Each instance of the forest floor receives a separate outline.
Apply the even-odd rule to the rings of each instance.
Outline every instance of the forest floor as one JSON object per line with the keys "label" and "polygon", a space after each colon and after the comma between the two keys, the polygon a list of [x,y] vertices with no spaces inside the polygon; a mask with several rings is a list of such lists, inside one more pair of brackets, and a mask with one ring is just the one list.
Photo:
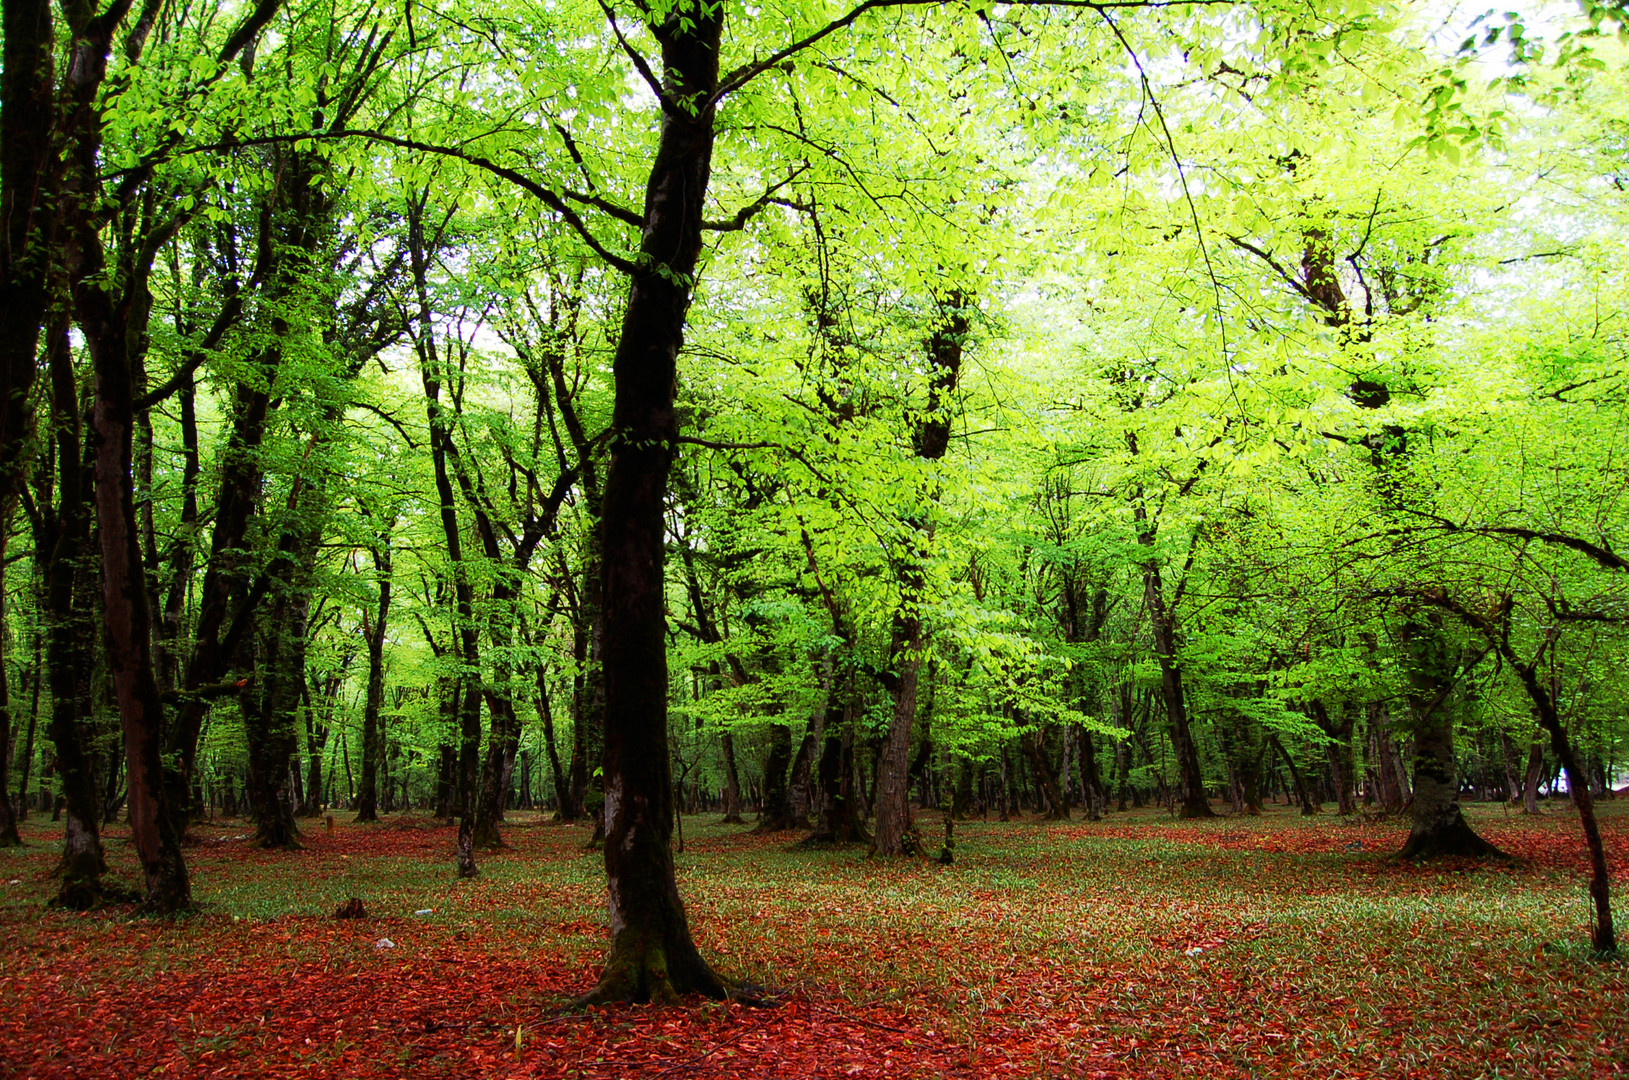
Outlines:
{"label": "forest floor", "polygon": [[[1597,962],[1587,949],[1584,851],[1575,816],[1557,805],[1536,821],[1481,804],[1469,808],[1475,828],[1519,859],[1510,865],[1397,865],[1388,860],[1408,831],[1398,822],[1303,818],[1281,806],[1261,816],[1181,824],[1151,811],[1112,815],[1102,823],[958,823],[955,865],[869,860],[863,850],[798,852],[793,833],[761,837],[707,815],[687,818],[679,879],[699,945],[724,973],[776,989],[776,1008],[696,1002],[677,1008],[608,1007],[567,1014],[560,1005],[593,985],[606,934],[600,855],[584,850],[587,830],[517,813],[504,832],[510,848],[484,855],[477,881],[453,879],[453,830],[416,816],[309,830],[300,853],[250,851],[238,820],[203,825],[188,852],[200,913],[177,921],[133,921],[127,908],[80,915],[45,909],[59,834],[38,814],[24,824],[25,848],[0,851],[0,1076],[37,1078],[210,1077],[971,1077],[1553,1077],[1629,1075],[1629,962]],[[1622,927],[1629,931],[1629,798],[1602,807]],[[137,868],[122,827],[108,841],[114,877],[134,885]],[[367,918],[336,921],[331,913],[350,896],[362,898]],[[937,847],[938,815],[923,815],[923,832]]]}

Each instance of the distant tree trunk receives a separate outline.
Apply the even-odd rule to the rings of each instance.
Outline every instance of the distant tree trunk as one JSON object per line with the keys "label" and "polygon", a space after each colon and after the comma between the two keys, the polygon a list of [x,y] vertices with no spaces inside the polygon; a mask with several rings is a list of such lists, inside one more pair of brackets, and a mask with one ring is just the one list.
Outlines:
{"label": "distant tree trunk", "polygon": [[733,737],[728,727],[721,729],[720,738],[724,769],[724,781],[723,800],[724,816],[721,823],[728,824],[741,824],[743,820],[741,812],[741,791]]}
{"label": "distant tree trunk", "polygon": [[1354,722],[1352,708],[1341,704],[1339,721],[1332,720],[1324,703],[1316,699],[1310,704],[1314,720],[1330,740],[1326,746],[1339,814],[1345,816],[1355,812],[1355,786],[1353,778],[1351,740]]}
{"label": "distant tree trunk", "polygon": [[1039,792],[1039,807],[1045,820],[1069,820],[1068,808],[1064,805],[1056,773],[1039,733],[1032,730],[1021,736],[1020,744],[1028,761]]}
{"label": "distant tree trunk", "polygon": [[303,803],[296,809],[296,816],[310,818],[321,814],[325,805],[322,765],[328,732],[325,724],[321,725],[317,722],[315,703],[309,684],[302,688],[301,696],[305,721],[307,768]]}
{"label": "distant tree trunk", "polygon": [[1529,750],[1528,758],[1521,790],[1521,798],[1524,814],[1537,817],[1540,813],[1539,790],[1544,771],[1543,741],[1540,732],[1535,732]]}
{"label": "distant tree trunk", "polygon": [[536,668],[536,706],[544,728],[545,744],[555,794],[556,810],[563,818],[563,810],[569,798],[568,780],[563,772],[556,742],[555,728],[547,682],[547,668],[540,662]]}
{"label": "distant tree trunk", "polygon": [[368,670],[366,700],[363,719],[363,741],[360,791],[358,796],[357,821],[378,821],[377,774],[381,760],[384,741],[381,721],[384,687],[384,649],[391,598],[391,552],[388,532],[382,532],[372,552],[378,582],[377,608],[370,619],[364,612],[364,630],[368,653]]}
{"label": "distant tree trunk", "polygon": [[792,755],[792,736],[790,726],[782,721],[769,725],[769,740],[763,765],[763,795],[754,832],[760,833],[790,830],[799,826],[792,813],[788,776]]}
{"label": "distant tree trunk", "polygon": [[1286,764],[1292,780],[1295,794],[1303,816],[1312,816],[1321,812],[1321,807],[1311,799],[1310,793],[1293,758],[1275,735],[1269,733],[1268,741]]}

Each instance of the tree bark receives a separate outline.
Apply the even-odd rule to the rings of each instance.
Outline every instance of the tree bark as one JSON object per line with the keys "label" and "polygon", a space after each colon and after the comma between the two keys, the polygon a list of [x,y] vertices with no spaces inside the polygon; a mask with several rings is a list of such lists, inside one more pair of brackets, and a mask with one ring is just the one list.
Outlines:
{"label": "tree bark", "polygon": [[646,191],[640,261],[634,272],[613,363],[615,385],[610,462],[603,488],[604,722],[605,856],[612,941],[604,972],[582,1002],[673,1000],[685,992],[724,998],[727,986],[702,958],[693,943],[674,875],[672,778],[667,733],[667,667],[664,601],[664,503],[677,425],[674,410],[676,363],[702,241],[701,229],[714,135],[714,105],[724,8],[722,4],[672,15],[649,29],[662,47],[664,116]]}
{"label": "tree bark", "polygon": [[1453,712],[1446,706],[1455,681],[1443,631],[1438,618],[1424,623],[1411,618],[1405,622],[1400,637],[1408,666],[1405,692],[1412,716],[1415,740],[1415,757],[1413,781],[1413,827],[1398,859],[1429,859],[1444,855],[1505,858],[1501,851],[1474,832],[1464,818],[1460,805],[1453,736]]}
{"label": "tree bark", "polygon": [[[937,501],[938,485],[930,480],[927,489],[919,494],[922,506],[901,520],[900,553],[892,559],[901,597],[892,622],[888,675],[884,682],[894,701],[880,756],[874,802],[876,849],[880,856],[915,854],[909,801],[909,742],[916,715],[919,673],[927,643],[921,609],[926,597],[926,565],[934,529],[927,505]],[[938,320],[924,347],[931,369],[926,406],[918,416],[913,434],[913,447],[917,460],[931,463],[943,459],[949,444],[952,404],[970,326],[967,295],[954,288],[939,300]]]}
{"label": "tree bark", "polygon": [[384,689],[384,648],[391,597],[391,555],[388,532],[383,532],[372,550],[378,584],[377,608],[370,620],[364,619],[369,663],[366,701],[363,720],[363,751],[361,783],[358,798],[357,821],[378,821],[378,790],[377,775],[382,756],[384,741],[380,715],[382,709]]}

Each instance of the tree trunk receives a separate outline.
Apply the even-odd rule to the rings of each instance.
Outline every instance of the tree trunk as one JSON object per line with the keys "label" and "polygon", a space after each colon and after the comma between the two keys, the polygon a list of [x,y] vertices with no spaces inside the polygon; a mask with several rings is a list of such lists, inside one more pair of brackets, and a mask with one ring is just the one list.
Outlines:
{"label": "tree trunk", "polygon": [[793,817],[788,776],[792,755],[792,734],[789,724],[779,722],[770,724],[768,746],[763,766],[763,796],[754,833],[785,831],[799,827],[799,822]]}
{"label": "tree trunk", "polygon": [[96,440],[95,498],[101,553],[108,664],[112,672],[125,746],[129,809],[134,843],[146,877],[142,910],[153,914],[176,912],[191,907],[190,883],[180,845],[180,835],[165,799],[162,732],[164,720],[151,652],[151,617],[141,556],[132,477],[134,390],[127,343],[108,298],[95,283],[103,269],[98,262],[76,287],[76,302],[95,370],[96,394],[92,425]]}
{"label": "tree trunk", "polygon": [[536,669],[536,706],[544,728],[545,747],[550,767],[551,780],[554,788],[557,814],[564,820],[564,809],[569,797],[568,782],[562,768],[557,746],[550,696],[548,691],[546,667],[540,663]]}
{"label": "tree trunk", "polygon": [[1454,674],[1440,620],[1435,619],[1422,623],[1410,618],[1399,635],[1408,664],[1405,694],[1410,705],[1415,739],[1415,758],[1413,782],[1413,824],[1409,838],[1397,857],[1407,859],[1428,859],[1446,855],[1502,858],[1504,853],[1476,834],[1465,820],[1460,806],[1453,737],[1453,713],[1447,703],[1454,684]]}
{"label": "tree trunk", "polygon": [[726,728],[721,731],[720,738],[724,769],[723,807],[724,811],[723,824],[741,824],[743,820],[741,812],[741,791],[733,737],[732,733]]}
{"label": "tree trunk", "polygon": [[1339,707],[1340,721],[1332,720],[1324,703],[1315,699],[1311,705],[1314,718],[1329,739],[1327,751],[1339,814],[1345,816],[1355,812],[1355,786],[1353,780],[1351,741],[1354,721],[1351,707],[1343,704]]}
{"label": "tree trunk", "polygon": [[668,683],[664,601],[664,506],[676,428],[674,409],[676,364],[702,241],[701,228],[714,134],[714,103],[724,11],[720,4],[670,16],[649,30],[661,42],[666,106],[646,194],[640,264],[635,268],[613,363],[615,382],[610,463],[603,489],[604,720],[605,856],[612,941],[604,972],[583,1002],[673,1000],[685,992],[726,997],[726,985],[701,957],[692,940],[675,881],[672,851],[673,801],[667,730]]}
{"label": "tree trunk", "polygon": [[1539,790],[1544,771],[1543,741],[1540,732],[1535,732],[1529,750],[1528,759],[1522,785],[1521,798],[1524,814],[1532,816],[1540,815]]}
{"label": "tree trunk", "polygon": [[368,655],[367,693],[363,719],[363,747],[360,790],[358,796],[357,821],[378,821],[377,773],[381,762],[384,743],[381,721],[384,687],[384,648],[391,597],[391,556],[388,533],[382,533],[372,553],[378,582],[377,608],[371,620],[364,618]]}
{"label": "tree trunk", "polygon": [[[901,597],[893,618],[889,658],[890,674],[885,682],[895,702],[879,759],[875,805],[876,853],[885,856],[915,854],[909,803],[909,741],[916,714],[919,672],[927,642],[921,615],[927,587],[925,562],[932,542],[933,523],[925,508],[938,500],[938,485],[930,480],[927,489],[919,494],[924,509],[904,515],[899,542],[902,554],[893,559]],[[918,416],[913,434],[913,448],[918,461],[931,462],[942,460],[949,445],[952,402],[959,376],[964,347],[970,327],[967,296],[955,288],[938,301],[937,320],[924,348],[931,372],[925,409]]]}
{"label": "tree trunk", "polygon": [[1045,820],[1069,820],[1069,809],[1064,805],[1056,774],[1039,733],[1032,730],[1022,736],[1020,742],[1039,790],[1041,809]]}

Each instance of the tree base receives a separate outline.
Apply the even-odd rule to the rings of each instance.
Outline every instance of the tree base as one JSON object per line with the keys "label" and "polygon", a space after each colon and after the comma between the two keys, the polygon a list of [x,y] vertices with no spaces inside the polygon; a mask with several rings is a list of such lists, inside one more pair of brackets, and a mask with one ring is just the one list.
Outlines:
{"label": "tree base", "polygon": [[303,850],[299,831],[291,819],[284,821],[265,823],[259,825],[249,842],[249,847],[266,850],[296,851]]}
{"label": "tree base", "polygon": [[1425,828],[1417,825],[1411,833],[1403,849],[1393,857],[1397,860],[1412,860],[1425,861],[1442,857],[1483,858],[1505,860],[1512,857],[1474,832],[1460,814],[1450,822],[1435,828]]}
{"label": "tree base", "polygon": [[1179,809],[1178,817],[1184,820],[1196,820],[1214,818],[1218,816],[1210,805],[1209,800],[1198,796],[1198,798],[1183,799]]}
{"label": "tree base", "polygon": [[788,815],[762,819],[751,830],[752,835],[757,835],[797,830],[808,828],[806,821],[802,821],[795,815]]}
{"label": "tree base", "polygon": [[613,941],[612,954],[595,988],[570,1003],[573,1008],[612,1003],[657,1004],[678,1004],[685,995],[695,994],[713,1000],[725,1000],[734,997],[733,988],[702,959],[686,935],[682,941],[667,943],[650,942],[641,946],[630,932],[625,931]]}
{"label": "tree base", "polygon": [[745,824],[743,817],[738,813],[726,814],[722,819],[720,824],[729,825],[740,825]]}

